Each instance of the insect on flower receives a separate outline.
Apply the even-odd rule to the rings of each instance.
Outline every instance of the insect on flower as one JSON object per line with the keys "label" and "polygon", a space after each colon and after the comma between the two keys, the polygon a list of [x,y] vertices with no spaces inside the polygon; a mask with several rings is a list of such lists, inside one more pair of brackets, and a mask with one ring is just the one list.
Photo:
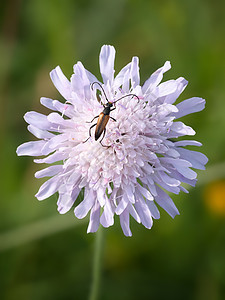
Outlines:
{"label": "insect on flower", "polygon": [[[64,214],[73,208],[76,218],[82,219],[88,215],[90,219],[87,232],[96,232],[100,225],[106,228],[113,225],[115,216],[119,217],[121,228],[126,236],[131,236],[130,221],[130,216],[149,229],[153,226],[153,219],[160,219],[160,207],[174,218],[179,212],[170,195],[188,191],[182,184],[195,186],[197,179],[196,169],[204,170],[208,160],[206,156],[198,151],[187,149],[186,146],[200,146],[202,144],[188,137],[196,134],[191,127],[184,124],[180,118],[189,114],[196,113],[204,109],[206,101],[198,96],[176,102],[188,83],[183,77],[162,82],[163,74],[171,68],[169,60],[159,68],[142,84],[140,79],[139,60],[136,56],[116,74],[114,69],[115,47],[105,44],[101,49],[99,57],[101,80],[97,78],[78,61],[74,66],[72,77],[68,80],[58,65],[50,74],[53,83],[64,98],[65,102],[42,97],[40,103],[52,111],[46,115],[33,111],[27,112],[24,117],[28,125],[28,129],[38,140],[25,142],[16,149],[19,156],[26,155],[36,157],[35,163],[49,165],[35,173],[36,178],[51,177],[43,183],[35,196],[39,200],[43,200],[58,192],[57,206],[60,214]],[[92,135],[97,142],[85,143]],[[82,201],[77,197],[84,192]]]}
{"label": "insect on flower", "polygon": [[116,122],[116,119],[110,116],[110,112],[111,112],[117,108],[112,106],[116,104],[115,103],[121,100],[126,97],[136,97],[138,100],[139,102],[139,98],[138,96],[134,94],[130,94],[123,96],[116,100],[112,102],[109,101],[103,88],[102,85],[97,82],[93,82],[91,85],[92,90],[93,89],[93,85],[97,83],[100,87],[102,91],[107,102],[105,105],[100,99],[100,102],[103,106],[104,108],[102,112],[98,115],[93,118],[90,122],[86,122],[89,123],[91,123],[96,119],[98,118],[97,123],[93,124],[89,129],[89,136],[83,143],[87,142],[88,140],[91,136],[91,129],[95,126],[96,126],[95,135],[95,141],[97,141],[103,133],[102,139],[101,138],[100,142],[103,147],[109,147],[111,146],[104,145],[102,144],[102,140],[103,140],[106,132],[106,126],[109,120],[110,119],[111,119]]}

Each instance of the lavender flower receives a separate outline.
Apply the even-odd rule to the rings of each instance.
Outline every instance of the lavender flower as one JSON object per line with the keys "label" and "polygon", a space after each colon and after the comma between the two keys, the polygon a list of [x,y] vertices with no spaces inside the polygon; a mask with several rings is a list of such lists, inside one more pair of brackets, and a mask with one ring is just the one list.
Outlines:
{"label": "lavender flower", "polygon": [[[191,136],[195,134],[194,130],[180,121],[175,120],[185,115],[200,111],[205,107],[205,99],[194,97],[183,101],[176,105],[174,103],[187,85],[187,81],[183,77],[161,83],[164,73],[170,69],[170,62],[166,62],[163,67],[154,72],[141,87],[140,82],[138,57],[134,57],[114,78],[114,68],[115,50],[113,46],[104,45],[101,49],[99,62],[103,83],[85,69],[81,62],[74,65],[74,73],[69,81],[62,72],[58,65],[50,74],[52,81],[60,93],[66,100],[64,104],[58,101],[47,98],[41,98],[41,104],[53,111],[47,116],[33,111],[25,114],[25,121],[29,124],[28,130],[40,140],[23,143],[17,150],[17,155],[42,156],[46,157],[33,160],[37,163],[54,164],[35,173],[36,178],[51,177],[40,188],[36,196],[38,200],[43,200],[58,192],[58,211],[62,214],[66,213],[75,204],[74,214],[78,218],[83,218],[90,212],[90,221],[86,232],[96,232],[100,223],[105,227],[113,226],[115,214],[119,216],[122,229],[126,236],[132,236],[129,224],[130,215],[139,223],[143,224],[147,228],[152,228],[153,220],[161,217],[158,208],[160,205],[171,217],[175,217],[179,213],[171,198],[166,192],[177,194],[181,191],[188,192],[181,184],[195,185],[197,173],[191,169],[203,169],[208,160],[205,155],[199,152],[185,149],[184,146],[202,146],[199,142],[192,140],[177,140],[177,138],[187,135]],[[94,125],[89,139],[89,129],[92,124],[88,123],[103,110],[102,102],[106,104],[106,96],[111,103],[122,97],[120,101],[114,104],[115,108],[110,114],[117,122],[110,119],[106,127],[106,134],[102,142],[106,147],[94,139]],[[84,199],[76,206],[76,199],[84,187]],[[132,93],[138,97],[129,96],[123,97]],[[100,83],[92,85],[93,81]]]}

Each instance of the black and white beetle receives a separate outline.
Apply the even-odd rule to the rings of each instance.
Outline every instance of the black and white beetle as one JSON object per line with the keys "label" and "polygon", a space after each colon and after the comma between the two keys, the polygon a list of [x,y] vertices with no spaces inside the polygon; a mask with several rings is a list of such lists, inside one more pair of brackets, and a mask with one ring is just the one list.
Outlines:
{"label": "black and white beetle", "polygon": [[107,102],[106,104],[105,104],[100,101],[104,108],[102,112],[98,115],[92,119],[93,120],[87,123],[92,123],[94,120],[98,118],[97,123],[93,124],[89,129],[89,137],[82,143],[85,143],[91,136],[91,129],[95,126],[96,126],[95,133],[95,141],[97,141],[103,133],[103,136],[100,142],[103,147],[109,147],[102,144],[102,141],[105,135],[106,131],[106,126],[110,118],[114,121],[117,122],[115,121],[117,120],[110,116],[110,112],[111,112],[117,108],[112,106],[114,105],[114,104],[122,99],[126,97],[132,96],[132,98],[135,97],[139,100],[139,97],[134,94],[130,94],[123,96],[115,101],[114,102],[110,102],[107,97],[105,92],[101,84],[97,82],[93,82],[91,85],[92,90],[93,88],[94,83],[95,84],[99,85],[102,91]]}

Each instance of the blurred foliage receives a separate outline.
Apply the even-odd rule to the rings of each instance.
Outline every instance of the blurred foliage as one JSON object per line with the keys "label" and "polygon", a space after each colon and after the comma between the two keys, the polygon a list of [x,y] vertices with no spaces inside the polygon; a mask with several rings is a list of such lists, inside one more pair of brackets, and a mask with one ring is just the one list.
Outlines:
{"label": "blurred foliage", "polygon": [[[208,169],[204,176],[214,182],[214,178],[210,173],[210,166],[215,166],[213,175],[225,160],[225,136],[223,131],[225,127],[225,92],[224,87],[225,71],[225,2],[221,0],[179,0],[170,1],[126,0],[60,0],[2,0],[0,6],[0,81],[1,115],[0,122],[1,144],[1,163],[0,242],[11,240],[11,244],[0,246],[0,295],[3,300],[26,299],[58,300],[65,299],[87,299],[91,283],[94,234],[86,234],[87,223],[77,223],[71,212],[53,222],[43,222],[41,229],[34,223],[57,216],[55,196],[41,203],[35,199],[34,195],[42,181],[33,178],[33,174],[40,166],[34,165],[31,158],[25,157],[17,158],[15,152],[17,145],[34,138],[27,132],[22,117],[26,111],[33,110],[48,112],[39,104],[39,97],[44,96],[61,99],[51,82],[48,73],[59,64],[67,76],[71,76],[73,63],[81,60],[88,69],[99,77],[98,56],[102,44],[113,44],[117,50],[116,67],[117,72],[135,55],[139,56],[142,82],[168,59],[172,62],[172,69],[165,75],[165,79],[176,78],[183,75],[190,82],[180,99],[197,96],[207,99],[207,106],[203,112],[183,118],[184,122],[197,130],[196,139],[203,143],[202,151],[209,157]],[[116,225],[105,231],[105,252],[103,259],[103,275],[100,299],[187,299],[208,300],[225,299],[225,215],[216,211],[224,209],[224,175],[222,171],[219,184],[205,180],[187,195],[181,194],[173,198],[181,213],[174,221],[164,211],[150,231],[132,221],[133,238],[124,238],[116,217]],[[62,230],[58,230],[58,223],[68,218],[72,220]],[[17,231],[22,225],[26,230],[26,238],[22,231]]]}

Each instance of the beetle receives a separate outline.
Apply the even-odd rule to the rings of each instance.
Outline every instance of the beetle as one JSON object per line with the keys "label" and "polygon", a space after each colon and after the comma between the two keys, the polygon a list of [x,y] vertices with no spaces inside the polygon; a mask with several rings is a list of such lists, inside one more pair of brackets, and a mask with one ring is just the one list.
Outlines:
{"label": "beetle", "polygon": [[89,137],[82,143],[85,143],[91,136],[91,129],[95,126],[96,126],[95,133],[95,141],[97,141],[103,133],[102,139],[101,138],[100,142],[103,147],[110,147],[102,144],[102,140],[103,140],[106,132],[106,126],[109,120],[110,119],[111,119],[116,122],[116,121],[117,120],[110,116],[110,114],[111,112],[117,108],[112,106],[114,105],[114,104],[122,99],[126,97],[132,96],[132,98],[135,97],[139,100],[139,97],[134,94],[129,94],[121,97],[115,101],[114,102],[110,102],[107,97],[105,92],[102,86],[99,82],[93,82],[91,85],[92,91],[93,89],[93,85],[95,84],[99,85],[102,91],[107,102],[105,105],[101,100],[100,102],[103,106],[104,108],[102,112],[98,115],[93,118],[90,122],[86,122],[89,123],[91,123],[96,119],[98,118],[97,123],[93,124],[89,129]]}

